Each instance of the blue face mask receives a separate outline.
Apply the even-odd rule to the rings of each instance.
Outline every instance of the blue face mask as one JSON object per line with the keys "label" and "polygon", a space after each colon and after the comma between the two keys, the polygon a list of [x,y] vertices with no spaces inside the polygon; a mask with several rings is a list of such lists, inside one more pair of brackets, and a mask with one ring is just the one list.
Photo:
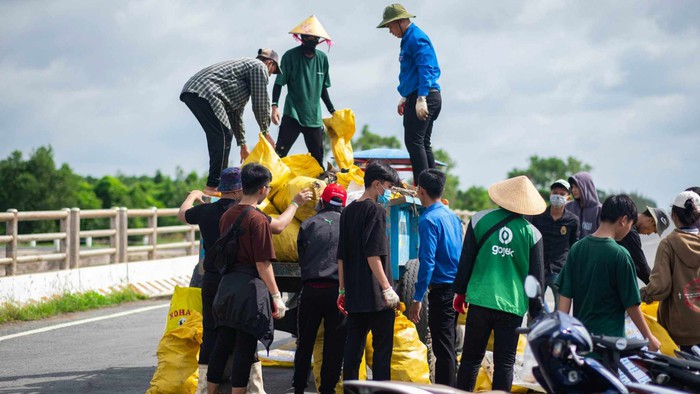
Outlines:
{"label": "blue face mask", "polygon": [[566,196],[556,195],[552,194],[554,195],[550,195],[550,201],[554,207],[562,207],[565,205],[566,201]]}
{"label": "blue face mask", "polygon": [[391,198],[391,194],[392,194],[390,189],[385,189],[380,183],[380,187],[384,190],[382,194],[378,195],[378,202],[384,206],[388,205],[389,202]]}

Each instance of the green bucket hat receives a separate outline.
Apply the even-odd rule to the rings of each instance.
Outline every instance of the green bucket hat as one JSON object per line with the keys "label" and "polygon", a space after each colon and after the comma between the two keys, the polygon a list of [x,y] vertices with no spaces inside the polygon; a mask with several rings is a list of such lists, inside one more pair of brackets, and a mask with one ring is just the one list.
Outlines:
{"label": "green bucket hat", "polygon": [[391,22],[402,19],[415,18],[415,15],[410,14],[401,4],[396,3],[386,7],[383,13],[383,19],[381,23],[376,28],[385,28]]}

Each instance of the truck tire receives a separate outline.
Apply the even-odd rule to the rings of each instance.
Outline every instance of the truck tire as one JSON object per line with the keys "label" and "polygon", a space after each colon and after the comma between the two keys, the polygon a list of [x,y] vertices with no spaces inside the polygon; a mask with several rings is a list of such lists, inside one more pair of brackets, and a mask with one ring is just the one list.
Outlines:
{"label": "truck tire", "polygon": [[[407,310],[412,303],[415,290],[415,284],[417,279],[419,267],[419,262],[417,258],[406,262],[405,266],[405,270],[398,283],[397,288],[397,292],[401,301],[405,303]],[[428,323],[428,303],[427,292],[422,301],[422,305],[419,322],[415,325],[420,339],[427,347],[427,354],[431,381],[434,381],[435,362],[436,360],[432,348],[432,343]]]}

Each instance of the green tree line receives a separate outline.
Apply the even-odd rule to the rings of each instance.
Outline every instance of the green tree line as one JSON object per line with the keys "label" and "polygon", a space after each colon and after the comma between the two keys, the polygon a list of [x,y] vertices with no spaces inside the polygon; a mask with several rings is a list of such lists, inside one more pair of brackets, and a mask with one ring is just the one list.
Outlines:
{"label": "green tree line", "polygon": [[[74,207],[82,209],[106,209],[114,207],[141,208],[157,207],[164,208],[178,207],[190,190],[202,188],[206,181],[206,176],[192,171],[188,173],[178,167],[174,176],[168,176],[157,170],[154,175],[130,176],[119,173],[98,178],[75,174],[68,164],[58,166],[55,162],[52,147],[42,147],[33,150],[26,159],[20,151],[14,151],[5,159],[0,161],[0,212],[12,208],[22,211],[55,210]],[[592,167],[573,157],[562,159],[555,157],[543,158],[532,155],[526,168],[515,168],[508,172],[504,178],[523,174],[530,178],[546,200],[551,182],[560,178],[566,179],[578,171],[591,171]],[[444,162],[447,179],[444,196],[454,209],[463,209],[475,211],[494,207],[484,186],[478,185],[461,188],[459,178],[455,175],[456,161],[444,150],[438,149],[434,151],[436,160]],[[352,142],[356,150],[379,148],[402,148],[401,142],[396,136],[385,137],[372,133],[366,124]],[[59,222],[41,221],[37,222],[22,222],[20,232],[42,232],[57,231]],[[647,206],[656,206],[655,202],[637,192],[629,193],[641,211]],[[80,225],[86,229],[107,227],[106,220],[90,220]],[[137,227],[145,225],[145,219],[130,219],[130,226]],[[175,224],[176,218],[163,218],[163,225]],[[609,193],[599,189],[601,200]],[[4,227],[0,227],[4,234]]]}

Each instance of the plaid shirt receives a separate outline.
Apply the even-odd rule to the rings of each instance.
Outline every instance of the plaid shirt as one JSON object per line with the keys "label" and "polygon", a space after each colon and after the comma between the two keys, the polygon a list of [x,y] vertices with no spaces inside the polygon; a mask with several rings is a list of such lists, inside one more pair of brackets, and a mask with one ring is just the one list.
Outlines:
{"label": "plaid shirt", "polygon": [[229,128],[235,137],[239,146],[245,144],[245,130],[243,122],[243,111],[249,97],[252,97],[253,112],[262,132],[267,132],[270,125],[270,102],[267,90],[267,86],[269,78],[268,69],[261,60],[250,58],[241,58],[243,59],[222,62],[208,67],[195,74],[184,86],[182,92],[194,93],[208,101],[221,123]]}

